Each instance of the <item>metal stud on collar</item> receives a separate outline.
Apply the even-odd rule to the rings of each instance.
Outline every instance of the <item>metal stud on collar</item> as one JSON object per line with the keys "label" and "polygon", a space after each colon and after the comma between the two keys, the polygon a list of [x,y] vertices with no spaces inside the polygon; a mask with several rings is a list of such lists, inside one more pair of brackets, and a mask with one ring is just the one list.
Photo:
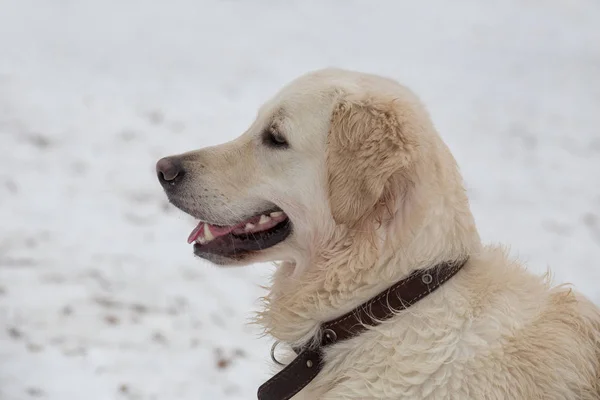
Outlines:
{"label": "metal stud on collar", "polygon": [[270,355],[271,358],[273,362],[280,366],[284,366],[287,364],[282,363],[276,359],[275,355],[275,351],[277,347],[280,343],[280,341],[275,341],[271,348]]}
{"label": "metal stud on collar", "polygon": [[323,332],[323,337],[328,341],[326,342],[331,343],[333,342],[337,339],[337,335],[335,331],[331,329],[325,329]]}
{"label": "metal stud on collar", "polygon": [[422,281],[423,283],[428,285],[432,283],[433,279],[432,275],[428,273],[427,273],[422,276]]}

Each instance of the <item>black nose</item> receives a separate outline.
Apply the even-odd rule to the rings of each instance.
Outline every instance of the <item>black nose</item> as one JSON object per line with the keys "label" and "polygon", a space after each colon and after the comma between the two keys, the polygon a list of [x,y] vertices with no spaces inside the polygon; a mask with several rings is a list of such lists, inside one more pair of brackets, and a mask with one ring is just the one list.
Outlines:
{"label": "black nose", "polygon": [[179,181],[180,181],[184,174],[184,170],[181,162],[178,158],[174,157],[166,157],[161,159],[157,162],[156,167],[157,175],[159,180],[162,185],[173,185]]}

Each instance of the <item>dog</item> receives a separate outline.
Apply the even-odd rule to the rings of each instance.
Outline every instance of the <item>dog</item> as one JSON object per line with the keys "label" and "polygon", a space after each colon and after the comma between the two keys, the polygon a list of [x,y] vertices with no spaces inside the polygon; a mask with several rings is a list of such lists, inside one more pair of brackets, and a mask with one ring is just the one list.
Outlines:
{"label": "dog", "polygon": [[564,285],[552,287],[548,277],[530,274],[502,248],[481,243],[457,164],[416,95],[391,78],[332,68],[307,73],[287,85],[261,107],[255,120],[244,134],[228,143],[161,159],[157,164],[158,177],[171,203],[200,221],[188,238],[197,256],[219,265],[244,265],[260,262],[276,262],[277,266],[258,321],[272,338],[293,348],[304,346],[318,335],[322,324],[349,312],[416,271],[445,262],[466,259],[464,267],[436,291],[358,335],[325,348],[323,369],[292,398],[296,400],[371,399],[600,399],[600,310],[583,296]]}

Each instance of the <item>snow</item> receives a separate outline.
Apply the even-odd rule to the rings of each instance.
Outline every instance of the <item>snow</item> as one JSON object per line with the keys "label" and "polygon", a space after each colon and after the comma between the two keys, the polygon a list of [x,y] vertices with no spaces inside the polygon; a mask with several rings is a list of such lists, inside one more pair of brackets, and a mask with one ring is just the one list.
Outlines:
{"label": "snow", "polygon": [[427,104],[439,130],[452,149],[464,173],[480,232],[487,242],[503,242],[535,272],[553,271],[556,282],[569,281],[600,304],[600,60],[600,4],[594,0],[541,0],[396,2],[339,1],[131,0],[0,0],[0,399],[99,400],[125,399],[136,400],[252,399],[259,384],[270,375],[269,338],[259,338],[260,329],[248,324],[273,267],[265,265],[223,270],[193,258],[185,239],[195,222],[169,206],[154,175],[154,162],[162,156],[222,142],[238,136],[251,122],[258,106],[282,85],[308,70],[334,65],[392,76],[414,89]]}

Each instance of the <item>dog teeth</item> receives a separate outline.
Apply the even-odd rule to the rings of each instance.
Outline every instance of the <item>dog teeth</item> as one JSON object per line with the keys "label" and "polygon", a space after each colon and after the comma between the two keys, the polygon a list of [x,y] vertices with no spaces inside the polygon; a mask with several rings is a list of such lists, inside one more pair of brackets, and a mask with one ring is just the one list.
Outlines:
{"label": "dog teeth", "polygon": [[197,238],[196,241],[197,242],[200,244],[204,244],[208,242],[207,241],[204,237],[201,236]]}
{"label": "dog teeth", "polygon": [[255,228],[255,225],[251,223],[247,223],[245,227],[245,231],[249,231]]}
{"label": "dog teeth", "polygon": [[208,224],[204,224],[204,236],[205,242],[208,242],[214,239],[212,232],[211,232]]}
{"label": "dog teeth", "polygon": [[271,219],[270,217],[265,215],[261,215],[259,222],[259,225],[261,225],[269,222]]}
{"label": "dog teeth", "polygon": [[283,214],[283,212],[279,211],[270,213],[271,218],[276,218],[282,216]]}

